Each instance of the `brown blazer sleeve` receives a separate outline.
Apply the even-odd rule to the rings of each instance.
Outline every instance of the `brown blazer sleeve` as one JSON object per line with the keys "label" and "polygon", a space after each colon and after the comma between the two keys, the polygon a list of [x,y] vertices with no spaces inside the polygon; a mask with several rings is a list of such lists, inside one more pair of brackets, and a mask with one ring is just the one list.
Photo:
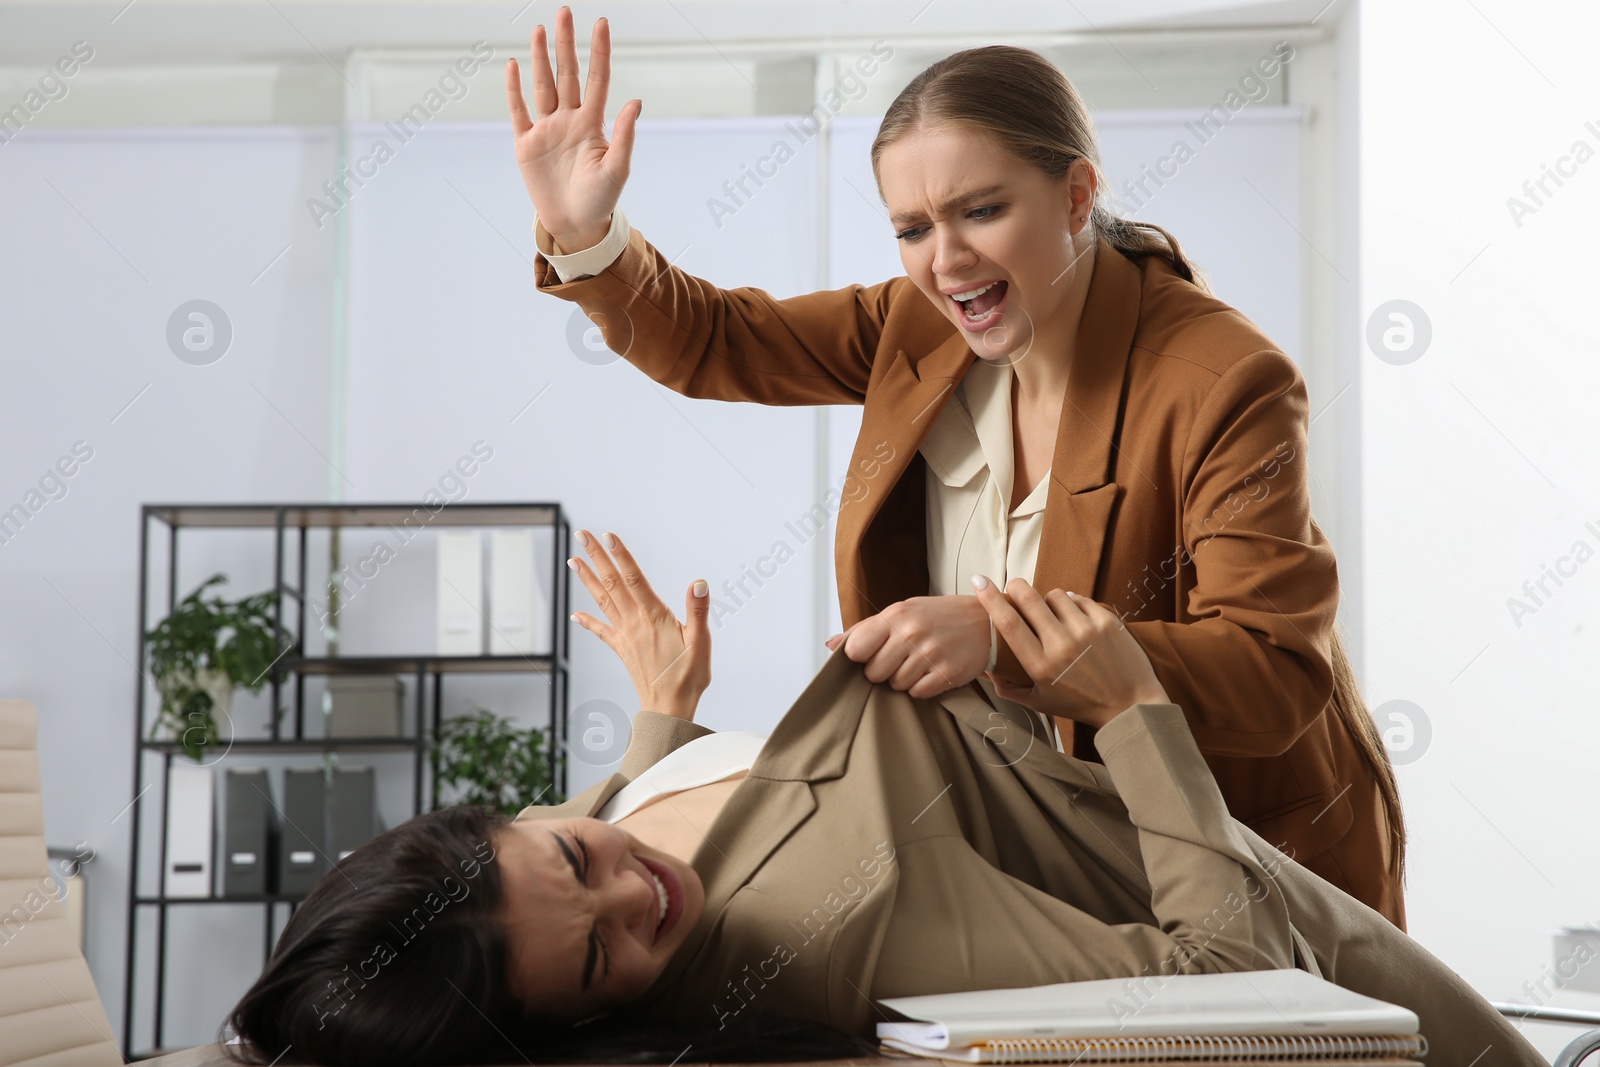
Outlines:
{"label": "brown blazer sleeve", "polygon": [[867,288],[859,285],[779,299],[758,288],[721,289],[674,266],[631,226],[627,247],[602,273],[562,283],[548,259],[540,252],[534,261],[538,289],[576,303],[602,330],[607,346],[659,383],[689,397],[785,406],[862,403],[894,286],[910,282],[898,277]]}
{"label": "brown blazer sleeve", "polygon": [[1238,361],[1211,387],[1191,425],[1183,463],[1183,554],[1193,561],[1194,583],[1183,606],[1193,621],[1133,621],[1126,624],[1148,656],[1171,700],[1186,709],[1195,741],[1203,751],[1236,756],[1273,756],[1283,753],[1325,708],[1333,691],[1331,641],[1339,595],[1335,553],[1310,516],[1307,455],[1307,394],[1298,368],[1283,352],[1261,351]]}

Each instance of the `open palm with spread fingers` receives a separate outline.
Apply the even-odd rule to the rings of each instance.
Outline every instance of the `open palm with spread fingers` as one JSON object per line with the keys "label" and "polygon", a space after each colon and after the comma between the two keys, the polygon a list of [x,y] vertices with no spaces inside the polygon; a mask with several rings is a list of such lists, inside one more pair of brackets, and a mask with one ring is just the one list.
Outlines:
{"label": "open palm with spread fingers", "polygon": [[711,641],[706,618],[710,601],[705,581],[692,582],[685,594],[687,622],[682,623],[655,592],[625,545],[611,533],[611,555],[591,533],[581,530],[577,532],[590,557],[589,564],[575,556],[568,560],[609,622],[609,626],[587,612],[574,612],[571,618],[605,642],[623,661],[638,694],[642,710],[655,711],[692,721],[698,701],[711,680],[710,663]]}
{"label": "open palm with spread fingers", "polygon": [[1004,594],[988,579],[979,575],[973,583],[999,634],[1007,641],[1031,679],[1029,687],[1012,686],[986,671],[999,696],[1046,714],[1074,719],[1098,728],[1134,704],[1171,702],[1142,647],[1112,610],[1092,599],[1054,588],[1043,596],[1023,578],[1012,579]]}
{"label": "open palm with spread fingers", "polygon": [[515,58],[507,60],[506,83],[517,161],[540,222],[567,253],[593,246],[604,236],[628,175],[636,121],[643,101],[630,99],[617,115],[613,141],[608,143],[603,125],[610,72],[610,41],[607,21],[598,18],[592,31],[587,89],[580,95],[572,10],[563,5],[556,14],[556,69],[552,74],[543,24],[534,27],[530,63],[533,115],[524,100],[519,69]]}

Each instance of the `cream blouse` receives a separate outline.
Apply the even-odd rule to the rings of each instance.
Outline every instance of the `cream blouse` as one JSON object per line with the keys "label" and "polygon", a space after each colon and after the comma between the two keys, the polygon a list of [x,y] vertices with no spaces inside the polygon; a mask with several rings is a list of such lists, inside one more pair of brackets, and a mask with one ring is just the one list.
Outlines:
{"label": "cream blouse", "polygon": [[[983,573],[1003,589],[1014,577],[1033,582],[1050,480],[1049,469],[1015,509],[1008,508],[1015,476],[1011,400],[1013,373],[1009,365],[976,359],[918,448],[926,463],[926,531],[930,595],[973,595],[971,575]],[[1062,746],[1052,718],[1037,715],[1058,751]],[[986,669],[993,669],[997,659],[998,636],[990,623],[990,657]],[[978,683],[996,706],[1003,701],[986,678],[979,676]]]}
{"label": "cream blouse", "polygon": [[[1050,479],[1048,469],[1018,507],[1008,511],[1014,468],[1011,402],[1012,372],[1009,366],[979,359],[973,364],[919,446],[926,468],[926,532],[930,596],[974,595],[970,576],[981,572],[1003,588],[1013,577],[1033,581]],[[533,226],[536,244],[563,283],[601,273],[624,251],[631,228],[621,208],[617,207],[605,238],[591,248],[564,255],[536,217]],[[1063,748],[1052,718],[1036,713],[1057,751]],[[998,639],[991,622],[988,670],[997,662]],[[996,707],[1001,702],[987,678],[976,679]]]}

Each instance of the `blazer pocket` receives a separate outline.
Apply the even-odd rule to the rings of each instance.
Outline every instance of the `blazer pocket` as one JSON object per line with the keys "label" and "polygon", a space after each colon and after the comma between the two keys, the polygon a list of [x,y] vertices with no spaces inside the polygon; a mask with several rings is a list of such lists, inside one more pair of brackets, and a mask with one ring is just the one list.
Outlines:
{"label": "blazer pocket", "polygon": [[1342,790],[1330,800],[1326,791],[1278,808],[1250,820],[1247,825],[1269,843],[1285,852],[1293,859],[1308,858],[1319,854],[1343,839],[1353,825],[1354,811],[1347,790]]}
{"label": "blazer pocket", "polygon": [[1257,813],[1248,821],[1251,825],[1267,822],[1322,800],[1325,804],[1325,793],[1320,793],[1300,798]]}

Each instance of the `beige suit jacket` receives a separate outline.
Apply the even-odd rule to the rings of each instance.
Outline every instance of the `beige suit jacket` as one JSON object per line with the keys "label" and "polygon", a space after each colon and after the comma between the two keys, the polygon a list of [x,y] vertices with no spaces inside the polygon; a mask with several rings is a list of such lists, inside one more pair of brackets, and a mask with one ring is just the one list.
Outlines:
{"label": "beige suit jacket", "polygon": [[[664,973],[631,1010],[688,1023],[723,1023],[749,1008],[804,1016],[866,1034],[881,1016],[873,998],[1127,976],[1130,1008],[1158,993],[1162,978],[1180,972],[1297,967],[1418,1012],[1434,1062],[1468,1064],[1490,1047],[1482,1063],[1541,1065],[1542,1057],[1467,984],[1388,920],[1298,864],[1230,816],[1179,706],[1135,705],[1094,734],[1102,764],[1063,755],[1049,747],[1035,720],[992,707],[965,686],[926,701],[875,683],[837,650],[786,712],[690,860],[706,886],[706,908]],[[591,816],[639,771],[707,728],[652,712],[640,712],[619,772],[561,805],[526,807],[519,819]]]}

